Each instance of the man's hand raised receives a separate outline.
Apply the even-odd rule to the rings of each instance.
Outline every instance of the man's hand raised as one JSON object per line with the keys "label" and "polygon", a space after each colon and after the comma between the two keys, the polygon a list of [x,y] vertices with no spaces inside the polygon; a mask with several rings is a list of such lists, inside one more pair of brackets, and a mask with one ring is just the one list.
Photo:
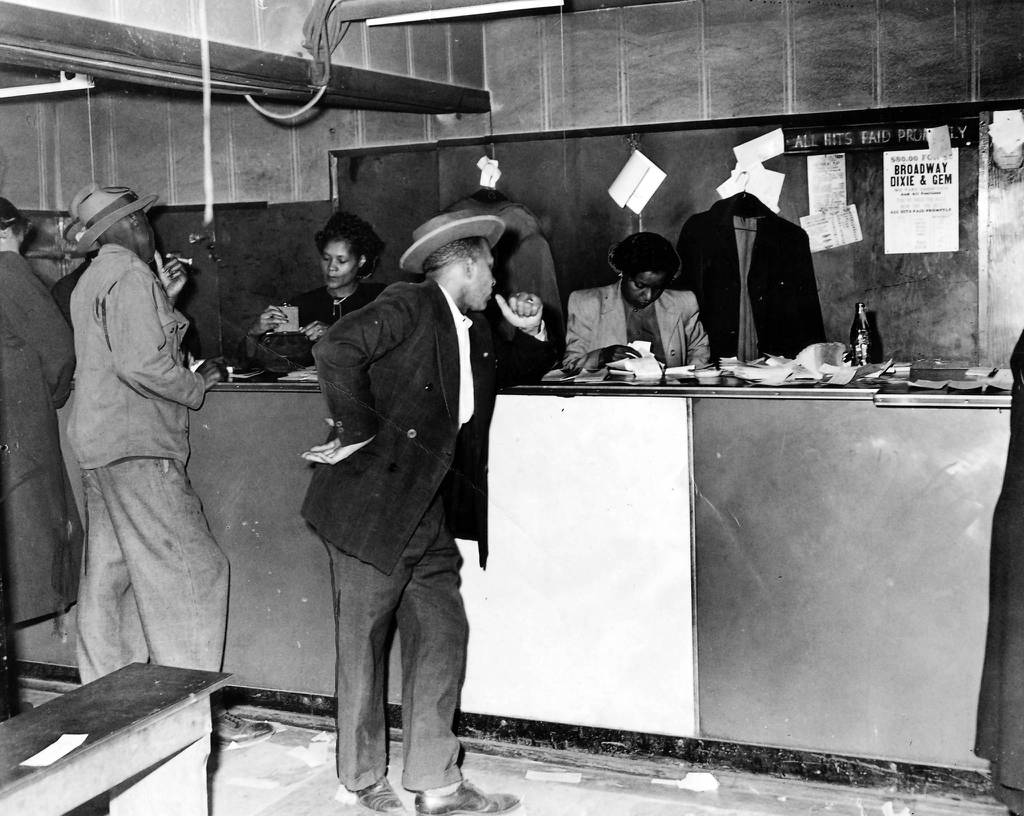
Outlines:
{"label": "man's hand raised", "polygon": [[535,335],[540,334],[542,328],[543,306],[540,298],[534,294],[523,292],[511,294],[507,301],[500,293],[494,296],[497,304],[507,322],[528,334]]}

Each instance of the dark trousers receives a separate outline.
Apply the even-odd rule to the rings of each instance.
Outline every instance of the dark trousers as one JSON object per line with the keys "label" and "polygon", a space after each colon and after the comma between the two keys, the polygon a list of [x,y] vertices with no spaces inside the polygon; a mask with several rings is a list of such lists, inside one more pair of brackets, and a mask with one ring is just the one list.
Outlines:
{"label": "dark trousers", "polygon": [[342,785],[355,792],[387,774],[387,744],[384,682],[387,663],[387,636],[393,621],[397,621],[402,660],[403,786],[415,792],[451,784],[462,778],[457,763],[461,746],[451,729],[465,670],[468,627],[459,587],[460,552],[446,526],[442,501],[437,496],[423,517],[393,572],[389,575],[328,545],[333,571],[337,641],[338,775]]}

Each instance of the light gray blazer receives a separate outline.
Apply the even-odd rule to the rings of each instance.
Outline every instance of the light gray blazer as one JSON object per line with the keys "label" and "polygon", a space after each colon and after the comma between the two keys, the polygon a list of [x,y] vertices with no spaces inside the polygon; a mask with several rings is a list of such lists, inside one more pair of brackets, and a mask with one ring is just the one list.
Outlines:
{"label": "light gray blazer", "polygon": [[[585,355],[592,351],[609,345],[626,343],[626,322],[620,281],[605,286],[575,291],[569,296],[565,365],[578,365]],[[661,337],[661,342],[667,356],[666,365],[670,367],[691,364],[698,368],[708,365],[710,361],[709,342],[700,320],[696,297],[692,292],[683,290],[665,290],[653,306]]]}

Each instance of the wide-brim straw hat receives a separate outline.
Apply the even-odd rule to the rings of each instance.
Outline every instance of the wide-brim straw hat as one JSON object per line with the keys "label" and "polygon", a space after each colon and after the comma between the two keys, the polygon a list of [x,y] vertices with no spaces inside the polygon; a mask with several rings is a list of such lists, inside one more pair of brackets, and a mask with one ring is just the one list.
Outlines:
{"label": "wide-brim straw hat", "polygon": [[116,186],[102,187],[93,182],[79,191],[72,200],[70,207],[71,214],[84,228],[77,240],[76,252],[89,252],[95,248],[96,239],[115,223],[131,213],[148,208],[156,199],[155,195],[140,197],[129,188]]}
{"label": "wide-brim straw hat", "polygon": [[423,274],[422,264],[433,252],[449,243],[461,239],[479,237],[485,238],[492,249],[505,230],[505,225],[502,219],[494,215],[477,214],[466,210],[460,210],[435,216],[413,231],[413,243],[401,256],[399,263],[402,270],[410,273]]}

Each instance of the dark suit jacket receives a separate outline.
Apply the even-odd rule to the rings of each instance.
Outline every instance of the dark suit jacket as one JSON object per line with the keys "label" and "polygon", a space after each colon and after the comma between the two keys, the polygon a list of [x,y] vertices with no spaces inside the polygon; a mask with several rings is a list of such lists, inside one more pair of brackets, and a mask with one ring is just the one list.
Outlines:
{"label": "dark suit jacket", "polygon": [[389,574],[438,490],[443,490],[449,525],[456,536],[480,540],[482,564],[486,553],[486,468],[489,426],[498,386],[538,378],[554,363],[553,346],[517,331],[510,341],[497,345],[484,316],[470,313],[471,360],[474,382],[474,415],[460,431],[458,420],[459,362],[456,330],[447,301],[436,282],[391,284],[372,304],[340,319],[314,347],[319,376],[337,438],[347,445],[375,435],[374,440],[336,465],[317,465],[302,510],[303,516],[329,544]]}
{"label": "dark suit jacket", "polygon": [[[759,218],[748,277],[748,288],[760,353],[794,357],[809,344],[826,340],[807,234],[802,228],[776,215],[750,195],[756,208],[749,214]],[[691,216],[683,225],[677,245],[682,264],[678,287],[692,290],[697,297],[702,323],[710,339],[711,354],[714,359],[735,356],[737,352],[740,284],[738,255],[733,220],[737,196],[717,202],[708,211]]]}

